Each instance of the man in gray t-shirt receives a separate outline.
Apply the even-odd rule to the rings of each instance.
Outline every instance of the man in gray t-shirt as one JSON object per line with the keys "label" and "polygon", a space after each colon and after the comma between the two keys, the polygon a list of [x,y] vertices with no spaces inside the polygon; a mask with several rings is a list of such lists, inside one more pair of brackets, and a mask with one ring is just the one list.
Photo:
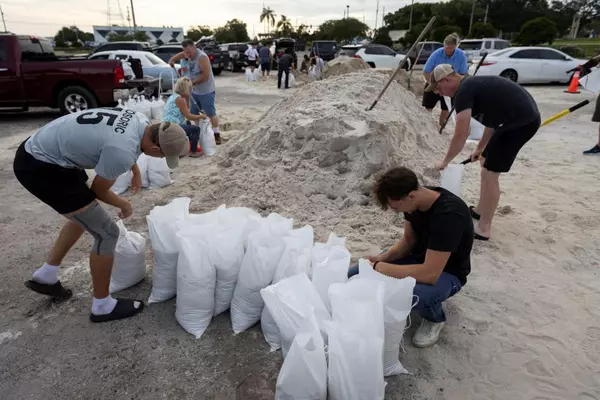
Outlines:
{"label": "man in gray t-shirt", "polygon": [[[142,152],[153,157],[165,157],[169,168],[178,167],[179,156],[187,154],[189,146],[186,134],[179,125],[167,123],[151,124],[146,117],[130,109],[92,109],[62,117],[42,127],[38,132],[21,144],[15,156],[14,171],[19,182],[32,194],[68,219],[44,264],[25,285],[35,292],[63,299],[71,296],[72,292],[61,285],[58,276],[59,267],[64,257],[85,231],[89,232],[94,239],[90,263],[93,286],[93,298],[90,319],[94,322],[102,322],[130,317],[140,312],[143,307],[143,302],[126,299],[114,299],[109,294],[109,286],[119,228],[99,204],[98,200],[120,209],[119,217],[123,219],[132,215],[132,207],[129,201],[114,194],[110,189],[118,176],[130,170],[133,172],[132,192],[136,192],[141,186],[141,175],[136,163],[137,159]],[[97,174],[90,187],[86,186],[88,178],[85,169],[94,169]]]}

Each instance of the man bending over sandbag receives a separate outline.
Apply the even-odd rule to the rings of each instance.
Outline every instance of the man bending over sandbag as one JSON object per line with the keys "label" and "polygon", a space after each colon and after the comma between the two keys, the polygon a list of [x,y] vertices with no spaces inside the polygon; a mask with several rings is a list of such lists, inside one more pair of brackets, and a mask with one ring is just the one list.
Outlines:
{"label": "man bending over sandbag", "polygon": [[[413,294],[417,296],[415,310],[422,316],[422,321],[413,338],[414,345],[418,347],[427,347],[436,343],[446,320],[442,304],[447,299],[459,292],[466,282],[471,269],[470,256],[473,243],[473,224],[468,207],[459,197],[442,188],[421,186],[414,172],[404,167],[398,167],[389,170],[376,181],[373,189],[374,197],[383,210],[390,209],[395,212],[405,214],[404,234],[398,243],[380,255],[369,257],[374,269],[383,274],[396,278],[413,277],[417,282]],[[358,273],[358,266],[349,269],[349,278]]]}
{"label": "man bending over sandbag", "polygon": [[[99,204],[98,200],[120,209],[119,218],[128,218],[133,212],[129,201],[116,195],[110,190],[116,178],[129,170],[133,170],[132,189],[136,192],[141,186],[141,177],[136,162],[142,152],[153,157],[165,157],[169,168],[178,167],[179,156],[187,154],[189,144],[185,133],[179,125],[168,123],[150,125],[147,118],[133,110],[116,108],[112,109],[93,109],[64,116],[44,126],[36,133],[21,144],[16,153],[13,169],[18,180],[28,191],[67,219],[44,265],[36,271],[26,285],[30,290],[58,299],[71,298],[72,292],[61,285],[58,274],[60,264],[68,252],[86,230],[94,239],[90,260],[93,289],[93,298],[90,317],[92,322],[103,322],[130,317],[142,311],[143,303],[139,301],[112,298],[109,294],[109,286],[119,228],[109,215]],[[88,178],[85,169],[95,169],[96,175],[90,188],[86,185]]]}

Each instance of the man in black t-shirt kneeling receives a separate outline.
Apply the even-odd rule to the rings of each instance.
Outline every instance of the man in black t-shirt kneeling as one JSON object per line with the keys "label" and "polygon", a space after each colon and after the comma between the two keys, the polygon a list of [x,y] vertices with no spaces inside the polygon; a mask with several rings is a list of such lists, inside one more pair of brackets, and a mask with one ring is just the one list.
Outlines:
{"label": "man in black t-shirt kneeling", "polygon": [[[436,343],[446,320],[442,304],[445,300],[454,295],[465,285],[471,269],[470,256],[473,243],[473,224],[468,207],[459,197],[442,188],[420,186],[417,177],[409,168],[398,167],[389,170],[376,181],[373,191],[377,201],[384,210],[390,209],[397,213],[405,213],[404,234],[398,243],[380,255],[369,257],[376,271],[395,278],[414,277],[417,282],[413,292],[418,298],[415,308],[423,318],[421,324],[413,337],[413,344],[418,347],[427,347]],[[349,271],[349,277],[358,274],[358,267],[354,266]]]}
{"label": "man in black t-shirt kneeling", "polygon": [[438,169],[443,170],[462,150],[469,135],[471,118],[475,119],[485,126],[484,133],[471,157],[472,161],[482,158],[480,197],[478,204],[471,208],[471,216],[479,222],[475,227],[475,239],[487,241],[491,235],[492,220],[500,198],[499,177],[501,173],[509,172],[520,150],[537,132],[541,123],[540,112],[532,96],[521,86],[505,78],[498,76],[480,76],[464,77],[456,73],[450,64],[440,64],[434,68],[427,91],[434,91],[440,95],[453,97],[456,111],[456,123],[455,132],[444,160],[436,163]]}

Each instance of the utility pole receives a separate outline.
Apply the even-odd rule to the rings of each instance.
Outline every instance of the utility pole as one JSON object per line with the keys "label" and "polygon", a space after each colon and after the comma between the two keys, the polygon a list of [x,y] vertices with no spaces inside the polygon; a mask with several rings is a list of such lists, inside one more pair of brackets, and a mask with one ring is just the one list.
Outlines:
{"label": "utility pole", "polygon": [[8,32],[7,30],[5,21],[4,16],[3,10],[2,9],[0,4],[0,15],[1,15],[4,28],[4,32]]}
{"label": "utility pole", "polygon": [[473,0],[472,3],[472,9],[470,18],[470,22],[468,34],[470,36],[471,34],[473,22],[475,8],[475,4],[476,0]]}
{"label": "utility pole", "polygon": [[382,22],[381,26],[383,27],[384,26],[385,10],[385,6],[383,6],[382,13]]}
{"label": "utility pole", "polygon": [[127,18],[126,18],[128,22],[129,29],[131,30],[131,21],[130,12],[130,8],[128,5],[127,10]]}
{"label": "utility pole", "polygon": [[486,10],[484,20],[484,24],[487,24],[487,21],[489,9],[489,3],[486,7]]}
{"label": "utility pole", "polygon": [[414,4],[414,0],[412,0],[411,3],[410,15],[409,20],[409,30],[413,29],[412,28],[413,12]]}
{"label": "utility pole", "polygon": [[347,18],[349,18],[349,7],[351,6],[347,5],[346,8],[347,6]]}
{"label": "utility pole", "polygon": [[133,0],[130,0],[131,8],[132,19],[133,21],[133,27],[135,31],[137,27],[136,22],[134,9]]}
{"label": "utility pole", "polygon": [[377,0],[376,16],[375,21],[375,25],[374,30],[376,30],[377,29],[378,17],[379,4],[379,0]]}

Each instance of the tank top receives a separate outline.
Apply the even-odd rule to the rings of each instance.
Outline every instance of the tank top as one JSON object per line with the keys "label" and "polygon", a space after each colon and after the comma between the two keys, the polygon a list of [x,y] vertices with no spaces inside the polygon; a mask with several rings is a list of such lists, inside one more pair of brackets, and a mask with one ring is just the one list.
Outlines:
{"label": "tank top", "polygon": [[170,96],[165,105],[163,118],[163,122],[168,122],[175,123],[181,125],[185,124],[186,120],[183,114],[177,105],[176,100],[182,96],[175,93]]}
{"label": "tank top", "polygon": [[[181,66],[188,69],[185,75],[189,77],[192,81],[196,81],[202,74],[202,70],[199,64],[200,57],[204,57],[208,58],[207,54],[200,49],[196,49],[196,56],[192,59],[184,59],[180,61]],[[202,95],[211,93],[215,91],[215,85],[213,73],[211,68],[209,72],[210,76],[208,80],[199,84],[193,86],[192,92],[198,95]],[[210,65],[210,59],[209,62]]]}

